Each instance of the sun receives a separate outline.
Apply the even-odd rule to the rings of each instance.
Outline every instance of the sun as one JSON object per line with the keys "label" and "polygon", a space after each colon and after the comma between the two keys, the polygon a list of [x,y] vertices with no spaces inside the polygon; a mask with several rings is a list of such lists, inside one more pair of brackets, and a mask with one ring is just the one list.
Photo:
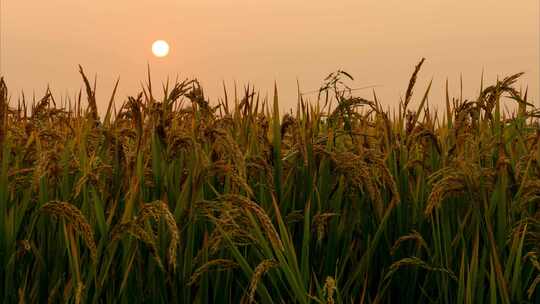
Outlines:
{"label": "sun", "polygon": [[169,45],[166,41],[162,40],[156,40],[152,45],[152,53],[157,57],[164,57],[168,55],[169,51]]}

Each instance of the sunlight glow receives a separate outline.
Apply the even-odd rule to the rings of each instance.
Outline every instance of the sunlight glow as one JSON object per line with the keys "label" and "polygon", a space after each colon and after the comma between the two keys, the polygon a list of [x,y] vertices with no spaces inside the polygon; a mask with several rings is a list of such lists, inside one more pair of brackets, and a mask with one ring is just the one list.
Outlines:
{"label": "sunlight glow", "polygon": [[152,45],[152,53],[157,57],[164,57],[168,55],[169,51],[169,45],[166,41],[162,40],[156,40]]}

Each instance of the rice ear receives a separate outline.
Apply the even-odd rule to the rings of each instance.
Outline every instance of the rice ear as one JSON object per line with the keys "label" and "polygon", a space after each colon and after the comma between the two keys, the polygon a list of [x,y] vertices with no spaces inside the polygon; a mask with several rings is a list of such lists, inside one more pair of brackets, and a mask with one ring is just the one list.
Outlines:
{"label": "rice ear", "polygon": [[73,227],[75,231],[79,233],[85,242],[90,252],[91,259],[95,262],[97,259],[97,249],[92,228],[82,213],[78,208],[73,205],[69,203],[57,201],[53,201],[43,205],[40,209],[43,213],[59,217],[65,220]]}
{"label": "rice ear", "polygon": [[8,103],[8,99],[7,101],[8,96],[7,87],[5,83],[3,76],[1,79],[0,77],[0,144],[2,144],[4,139],[7,128],[7,121]]}
{"label": "rice ear", "polygon": [[246,296],[247,301],[242,301],[250,304],[255,302],[255,293],[258,285],[263,275],[272,268],[279,265],[278,261],[266,259],[268,260],[264,260],[258,264],[253,273],[248,289]]}

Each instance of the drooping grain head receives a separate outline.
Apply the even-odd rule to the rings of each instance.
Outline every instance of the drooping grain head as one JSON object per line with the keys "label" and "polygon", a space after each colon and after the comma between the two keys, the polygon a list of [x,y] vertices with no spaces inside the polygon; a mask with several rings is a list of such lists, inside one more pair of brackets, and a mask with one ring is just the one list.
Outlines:
{"label": "drooping grain head", "polygon": [[71,204],[64,202],[54,201],[45,204],[41,207],[41,211],[47,214],[60,217],[67,221],[74,229],[77,232],[81,235],[87,246],[90,252],[90,256],[94,262],[97,258],[97,249],[92,228],[82,213],[78,208]]}

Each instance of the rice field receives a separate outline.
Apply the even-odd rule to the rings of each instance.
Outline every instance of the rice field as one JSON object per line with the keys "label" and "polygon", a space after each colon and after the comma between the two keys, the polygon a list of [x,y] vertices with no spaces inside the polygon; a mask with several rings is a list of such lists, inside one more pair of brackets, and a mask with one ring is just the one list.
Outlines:
{"label": "rice field", "polygon": [[[2,79],[0,86],[0,299],[5,303],[446,303],[540,303],[540,136],[539,111],[515,85],[521,74],[511,75],[491,84],[479,84],[479,95],[465,99],[460,92],[448,92],[441,98],[429,97],[430,87],[414,94],[417,75],[424,61],[416,65],[402,99],[390,110],[384,110],[375,93],[364,99],[346,86],[350,75],[339,70],[325,79],[316,101],[308,102],[300,97],[294,110],[282,112],[277,88],[268,100],[252,89],[225,91],[217,103],[210,104],[197,80],[189,79],[155,89],[149,79],[142,91],[120,104],[113,91],[104,115],[98,115],[95,88],[80,69],[85,91],[76,99],[59,101],[48,91],[43,98],[8,103],[9,90]],[[443,111],[436,112],[429,104],[445,104]]]}

